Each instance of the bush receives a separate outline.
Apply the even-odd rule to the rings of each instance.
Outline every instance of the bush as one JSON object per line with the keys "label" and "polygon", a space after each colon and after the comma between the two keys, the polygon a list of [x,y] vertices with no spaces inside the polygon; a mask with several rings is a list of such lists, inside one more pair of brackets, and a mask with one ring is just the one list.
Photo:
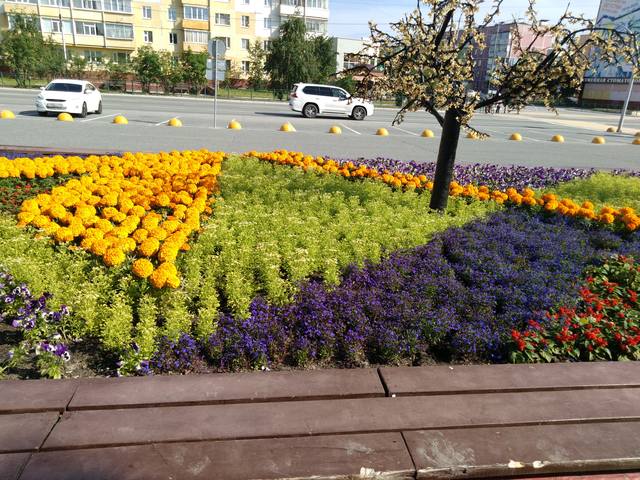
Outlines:
{"label": "bush", "polygon": [[640,178],[636,176],[626,175],[617,175],[608,173],[600,172],[588,178],[575,180],[561,184],[551,190],[554,193],[562,197],[567,197],[580,202],[588,200],[600,207],[606,205],[617,208],[626,207],[631,207],[640,212]]}

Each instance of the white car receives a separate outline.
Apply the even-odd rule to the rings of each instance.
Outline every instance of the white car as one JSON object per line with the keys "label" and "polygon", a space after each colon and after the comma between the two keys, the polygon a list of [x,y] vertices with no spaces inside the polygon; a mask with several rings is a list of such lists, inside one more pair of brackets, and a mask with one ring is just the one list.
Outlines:
{"label": "white car", "polygon": [[58,113],[65,112],[72,114],[76,114],[84,118],[89,112],[102,113],[102,98],[100,93],[97,88],[87,81],[79,80],[57,79],[51,82],[45,87],[41,87],[41,91],[36,98],[36,108],[39,115],[45,116],[50,112]]}
{"label": "white car", "polygon": [[347,91],[335,86],[299,83],[294,85],[289,97],[289,105],[293,111],[300,112],[307,118],[313,118],[320,114],[326,113],[347,115],[355,120],[363,120],[374,113],[374,107],[372,103],[360,98],[354,98]]}

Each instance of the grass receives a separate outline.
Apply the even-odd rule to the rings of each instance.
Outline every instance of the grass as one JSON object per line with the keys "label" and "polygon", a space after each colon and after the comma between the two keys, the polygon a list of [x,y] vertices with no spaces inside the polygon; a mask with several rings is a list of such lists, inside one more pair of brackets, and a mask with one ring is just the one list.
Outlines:
{"label": "grass", "polygon": [[605,206],[610,206],[615,208],[630,207],[634,208],[636,211],[640,211],[640,178],[617,175],[602,172],[594,175],[587,179],[574,180],[560,185],[548,191],[558,194],[562,198],[570,198],[576,201],[592,201],[597,208]]}

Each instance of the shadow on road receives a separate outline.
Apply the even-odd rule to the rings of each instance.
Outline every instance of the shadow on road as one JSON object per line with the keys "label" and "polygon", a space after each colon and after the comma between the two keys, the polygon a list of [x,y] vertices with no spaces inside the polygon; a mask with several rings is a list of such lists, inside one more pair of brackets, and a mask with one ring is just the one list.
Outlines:
{"label": "shadow on road", "polygon": [[[253,112],[257,115],[272,116],[278,117],[297,118],[311,121],[316,119],[308,119],[303,116],[297,112],[286,113],[262,112]],[[329,115],[323,114],[315,118],[318,119],[323,119],[346,120],[350,118],[345,115]]]}

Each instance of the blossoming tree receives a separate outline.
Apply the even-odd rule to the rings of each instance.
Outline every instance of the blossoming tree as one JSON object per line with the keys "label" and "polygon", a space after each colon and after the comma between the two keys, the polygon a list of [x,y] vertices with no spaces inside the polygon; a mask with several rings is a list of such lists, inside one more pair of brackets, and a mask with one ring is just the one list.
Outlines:
{"label": "blossoming tree", "polygon": [[[407,100],[395,118],[394,124],[402,122],[405,112],[424,110],[435,117],[443,129],[440,143],[430,208],[442,210],[446,208],[461,129],[467,129],[482,137],[487,136],[469,125],[475,111],[496,104],[503,104],[515,109],[521,109],[534,100],[541,100],[548,108],[553,109],[554,101],[562,90],[579,88],[591,62],[591,55],[596,52],[601,63],[631,62],[638,72],[638,50],[635,35],[630,31],[619,31],[602,28],[582,16],[575,16],[567,10],[553,25],[539,19],[535,7],[535,0],[530,0],[526,13],[526,21],[533,34],[533,40],[524,42],[518,29],[513,30],[514,37],[512,55],[516,60],[498,59],[491,80],[493,94],[485,98],[467,87],[473,80],[473,70],[477,54],[485,48],[484,28],[497,18],[503,0],[494,0],[489,12],[480,23],[477,19],[479,5],[484,0],[418,0],[416,10],[390,26],[390,31],[384,31],[374,24],[370,24],[373,51],[378,52],[377,63],[386,75],[374,79],[372,70],[366,70],[361,94],[377,98],[380,94],[401,93]],[[550,35],[555,39],[548,51],[537,51],[533,47],[537,40]]]}

